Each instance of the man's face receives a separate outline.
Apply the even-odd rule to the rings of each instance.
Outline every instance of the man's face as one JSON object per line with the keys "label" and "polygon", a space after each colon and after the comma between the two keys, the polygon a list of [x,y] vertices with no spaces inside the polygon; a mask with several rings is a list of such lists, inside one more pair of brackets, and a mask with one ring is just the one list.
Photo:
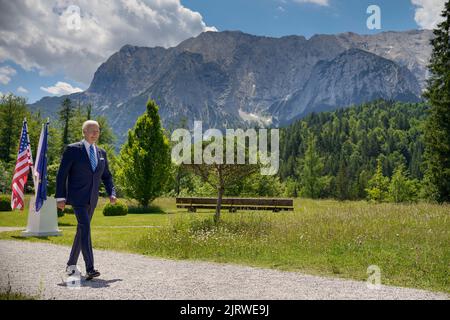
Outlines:
{"label": "man's face", "polygon": [[100,130],[98,126],[94,125],[90,125],[85,128],[84,133],[85,140],[90,144],[91,144],[95,143],[98,139],[100,135]]}

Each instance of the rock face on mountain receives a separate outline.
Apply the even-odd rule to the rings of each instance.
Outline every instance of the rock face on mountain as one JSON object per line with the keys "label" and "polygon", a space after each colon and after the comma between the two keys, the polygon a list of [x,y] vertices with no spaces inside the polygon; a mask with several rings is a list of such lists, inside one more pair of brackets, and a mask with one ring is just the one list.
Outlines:
{"label": "rock face on mountain", "polygon": [[294,93],[291,97],[275,104],[270,108],[270,113],[277,119],[280,124],[285,124],[312,112],[331,110],[337,106],[347,106],[353,104],[357,104],[382,98],[389,100],[408,101],[417,101],[421,91],[419,84],[411,71],[391,61],[371,53],[358,49],[349,49],[330,61],[320,61],[315,65],[307,82],[303,88]]}
{"label": "rock face on mountain", "polygon": [[274,38],[249,35],[238,31],[206,32],[182,42],[178,46],[166,49],[161,47],[149,48],[126,45],[99,67],[87,91],[62,97],[46,97],[30,106],[35,109],[39,109],[43,115],[54,115],[62,100],[66,97],[81,103],[92,103],[94,114],[103,114],[108,118],[121,143],[126,137],[127,129],[131,128],[139,115],[145,110],[146,101],[150,98],[154,99],[160,107],[160,114],[165,128],[176,128],[184,118],[191,129],[195,120],[202,120],[204,128],[233,128],[260,125],[284,125],[311,112],[329,110],[379,98],[415,101],[419,99],[427,76],[426,69],[431,50],[429,43],[433,32],[425,31],[387,32],[374,35],[359,35],[352,33],[333,35],[317,35],[307,40],[301,36]]}

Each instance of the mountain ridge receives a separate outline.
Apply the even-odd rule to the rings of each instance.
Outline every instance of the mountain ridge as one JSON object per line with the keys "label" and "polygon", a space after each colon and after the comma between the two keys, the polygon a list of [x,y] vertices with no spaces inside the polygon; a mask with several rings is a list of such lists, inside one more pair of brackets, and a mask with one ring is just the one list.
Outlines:
{"label": "mountain ridge", "polygon": [[[98,68],[87,91],[60,97],[45,97],[31,105],[32,109],[41,111],[42,115],[53,115],[64,98],[68,97],[80,103],[92,103],[94,115],[106,115],[121,143],[139,115],[145,111],[145,102],[150,98],[154,99],[160,107],[161,118],[165,126],[177,126],[183,118],[189,120],[189,127],[193,126],[193,120],[203,120],[205,128],[235,126],[243,127],[258,124],[284,125],[313,111],[333,109],[358,102],[369,102],[359,98],[363,93],[370,99],[377,98],[394,99],[401,97],[410,102],[418,101],[427,76],[427,61],[431,53],[430,40],[433,32],[426,30],[413,30],[404,32],[385,32],[373,35],[359,35],[351,32],[334,35],[315,35],[308,39],[302,36],[293,35],[276,38],[251,35],[238,31],[206,32],[183,41],[176,46],[168,48],[125,45],[117,52],[112,55]],[[353,54],[355,59],[348,58],[340,62],[336,59],[345,52]],[[378,88],[361,89],[370,82],[378,84]],[[364,74],[351,65],[357,65],[366,70]],[[256,122],[249,122],[246,115],[251,114]],[[297,103],[301,97],[307,97],[308,102]],[[327,87],[334,82],[334,92]],[[372,68],[365,67],[366,61]],[[343,75],[342,84],[338,82]],[[343,70],[344,64],[349,70]],[[334,65],[326,64],[334,61]]]}

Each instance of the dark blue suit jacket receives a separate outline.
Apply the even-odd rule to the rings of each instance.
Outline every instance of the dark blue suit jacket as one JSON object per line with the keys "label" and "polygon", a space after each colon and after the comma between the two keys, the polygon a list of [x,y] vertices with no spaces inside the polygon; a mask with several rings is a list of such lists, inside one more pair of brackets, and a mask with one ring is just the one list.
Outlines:
{"label": "dark blue suit jacket", "polygon": [[102,180],[109,196],[115,195],[115,191],[112,176],[110,172],[105,151],[97,146],[97,157],[98,163],[95,171],[92,170],[89,158],[83,142],[77,142],[67,146],[63,154],[56,181],[56,193],[55,198],[66,198],[66,204],[77,206],[91,205],[94,208],[97,204],[99,192],[100,182]]}

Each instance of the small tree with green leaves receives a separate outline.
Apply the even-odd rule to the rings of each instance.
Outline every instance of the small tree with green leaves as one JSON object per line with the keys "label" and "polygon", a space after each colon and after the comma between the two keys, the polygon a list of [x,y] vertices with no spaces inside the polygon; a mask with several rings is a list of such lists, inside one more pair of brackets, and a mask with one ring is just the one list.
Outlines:
{"label": "small tree with green leaves", "polygon": [[6,162],[14,161],[17,155],[18,141],[20,134],[24,117],[30,118],[26,106],[26,101],[24,98],[10,94],[1,96],[0,101],[0,159]]}
{"label": "small tree with green leaves", "polygon": [[226,191],[240,183],[248,177],[256,173],[260,168],[260,164],[251,164],[249,160],[250,152],[245,143],[240,142],[235,137],[232,145],[234,158],[236,160],[238,149],[244,150],[245,154],[243,164],[227,163],[226,158],[226,148],[227,144],[224,138],[220,139],[215,137],[213,142],[199,141],[201,142],[195,142],[194,147],[191,151],[191,156],[196,144],[202,151],[202,155],[205,154],[205,149],[209,152],[214,149],[214,157],[220,157],[219,152],[222,152],[222,161],[212,161],[208,164],[206,160],[199,164],[184,164],[184,167],[200,177],[202,181],[210,185],[213,189],[217,190],[217,203],[214,218],[214,223],[219,223],[221,216],[221,207],[223,197]]}
{"label": "small tree with green leaves", "polygon": [[396,203],[408,202],[412,202],[417,201],[419,188],[418,187],[418,181],[416,180],[409,179],[408,175],[403,164],[396,168],[392,177],[389,187],[389,200]]}
{"label": "small tree with green leaves", "polygon": [[137,200],[143,207],[148,207],[151,202],[165,191],[167,182],[169,179],[171,163],[170,150],[169,142],[163,131],[158,111],[158,107],[154,101],[148,100],[146,112],[138,118],[133,129],[129,130],[127,142],[123,145],[116,163],[116,171],[117,179],[125,195]]}
{"label": "small tree with green leaves", "polygon": [[12,175],[14,170],[15,164],[12,162],[8,164],[0,160],[0,193],[5,194],[11,192],[11,187]]}
{"label": "small tree with green leaves", "polygon": [[378,159],[376,172],[373,177],[369,180],[368,184],[368,188],[366,190],[368,197],[369,201],[381,202],[386,200],[388,196],[389,186],[389,182],[390,184],[389,178],[383,175],[382,164],[381,159]]}

